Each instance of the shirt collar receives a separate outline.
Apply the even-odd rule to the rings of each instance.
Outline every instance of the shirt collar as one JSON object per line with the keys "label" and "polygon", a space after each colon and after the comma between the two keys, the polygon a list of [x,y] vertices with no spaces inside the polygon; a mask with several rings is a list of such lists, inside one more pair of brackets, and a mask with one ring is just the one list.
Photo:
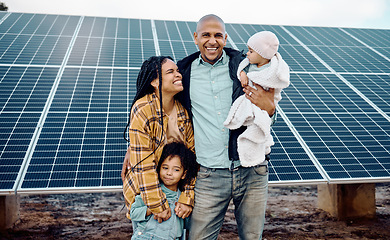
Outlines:
{"label": "shirt collar", "polygon": [[[227,57],[225,50],[222,51],[222,56],[216,61],[218,62],[216,62],[211,66],[216,66],[222,64],[220,65],[224,65],[228,62]],[[199,56],[196,61],[197,61],[198,66],[199,65],[204,65],[208,64],[211,65],[211,64],[203,60],[201,54],[199,54]]]}

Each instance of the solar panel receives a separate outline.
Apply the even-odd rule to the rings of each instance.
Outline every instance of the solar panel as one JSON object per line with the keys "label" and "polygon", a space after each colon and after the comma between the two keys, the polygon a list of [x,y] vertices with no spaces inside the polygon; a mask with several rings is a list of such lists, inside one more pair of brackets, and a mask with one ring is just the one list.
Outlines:
{"label": "solar panel", "polygon": [[51,87],[58,72],[58,68],[52,67],[29,67],[7,66],[0,66],[0,162],[0,190],[7,191],[15,191],[15,184],[17,180],[24,162],[26,153],[29,148],[30,142],[32,139],[47,99],[50,93]]}
{"label": "solar panel", "polygon": [[269,163],[269,178],[270,184],[287,184],[296,182],[299,183],[308,183],[323,182],[324,177],[314,164],[310,157],[310,153],[303,148],[289,127],[283,119],[284,118],[279,118],[277,123],[272,129],[272,133],[274,138],[275,144],[272,148],[271,160]]}
{"label": "solar panel", "polygon": [[[288,100],[284,99],[281,108],[287,104],[291,107],[286,108],[286,114],[300,134],[330,178],[335,181],[339,179],[343,180],[365,178],[388,177],[389,173],[388,165],[389,161],[389,131],[390,123],[366,103],[362,101],[356,102],[361,99],[346,88],[340,89],[337,85],[342,86],[334,75],[325,75],[319,76],[314,74],[308,75],[299,74],[293,77],[294,85],[285,90]],[[300,86],[300,82],[307,87]]]}
{"label": "solar panel", "polygon": [[[15,192],[68,192],[121,190],[120,172],[127,145],[122,136],[128,117],[130,105],[135,93],[135,82],[141,63],[153,54],[170,55],[177,61],[198,50],[193,41],[193,32],[197,26],[195,22],[72,16],[0,12],[0,195]],[[280,43],[279,51],[291,68],[291,84],[282,94],[283,98],[278,107],[278,119],[272,130],[275,143],[272,149],[269,171],[270,185],[313,184],[322,182],[339,183],[390,181],[390,120],[389,116],[390,66],[390,30],[236,24],[227,23],[226,27],[228,38],[227,46],[246,51],[246,40],[256,32],[264,30],[272,31],[279,37]]]}
{"label": "solar panel", "polygon": [[29,164],[29,169],[24,177],[21,189],[40,189],[110,187],[121,185],[120,172],[127,145],[123,138],[124,125],[127,121],[129,104],[129,98],[134,98],[134,92],[130,92],[130,88],[135,89],[135,83],[130,84],[127,79],[134,79],[138,72],[134,70],[118,69],[76,68],[67,68],[64,72],[38,141],[33,155]]}
{"label": "solar panel", "polygon": [[385,74],[366,75],[356,74],[346,74],[342,76],[376,105],[384,112],[388,115],[390,114],[390,104],[388,100],[388,96],[390,95],[390,79],[389,75]]}

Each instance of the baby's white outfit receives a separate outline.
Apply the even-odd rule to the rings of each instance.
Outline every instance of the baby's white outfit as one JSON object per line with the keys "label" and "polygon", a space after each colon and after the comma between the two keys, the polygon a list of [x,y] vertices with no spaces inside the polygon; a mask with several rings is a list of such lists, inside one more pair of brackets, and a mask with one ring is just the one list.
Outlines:
{"label": "baby's white outfit", "polygon": [[[224,123],[224,126],[230,129],[236,129],[242,126],[247,126],[247,128],[238,138],[238,152],[241,164],[244,167],[249,167],[261,164],[265,161],[265,155],[271,153],[271,147],[274,143],[270,130],[271,128],[271,120],[267,112],[259,108],[243,95],[236,99],[232,105],[227,118]],[[286,62],[282,59],[281,55],[277,52],[271,59],[267,67],[263,68],[259,71],[249,71],[247,75],[249,79],[249,85],[253,87],[253,82],[258,84],[266,90],[273,87],[275,90],[274,99],[275,107],[281,99],[281,93],[282,89],[288,87],[290,83],[290,76],[289,67]],[[245,58],[239,65],[237,73],[239,80],[241,71],[249,64],[249,59]]]}

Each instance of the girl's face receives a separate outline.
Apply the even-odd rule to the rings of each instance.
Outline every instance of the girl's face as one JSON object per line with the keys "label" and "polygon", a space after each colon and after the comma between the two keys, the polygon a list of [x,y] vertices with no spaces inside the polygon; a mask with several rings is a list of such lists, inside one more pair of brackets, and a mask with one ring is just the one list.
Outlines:
{"label": "girl's face", "polygon": [[[168,59],[167,59],[165,63],[163,63],[161,68],[162,76],[162,94],[165,95],[174,95],[183,90],[182,80],[182,76],[179,71],[177,66],[172,60]],[[157,92],[159,85],[159,79],[157,78],[152,81],[152,85],[156,90]]]}
{"label": "girl's face", "polygon": [[160,178],[166,187],[171,190],[176,191],[177,191],[178,186],[178,182],[182,179],[184,179],[185,175],[184,169],[182,166],[180,158],[177,156],[170,156],[165,159],[161,165],[160,172]]}

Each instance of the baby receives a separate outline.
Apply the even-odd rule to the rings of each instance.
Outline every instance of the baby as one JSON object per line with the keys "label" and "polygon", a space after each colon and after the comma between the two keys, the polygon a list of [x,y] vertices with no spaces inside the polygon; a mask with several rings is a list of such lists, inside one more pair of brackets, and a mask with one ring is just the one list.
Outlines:
{"label": "baby", "polygon": [[[279,41],[276,35],[269,31],[263,31],[257,33],[250,37],[247,43],[248,48],[247,57],[239,65],[237,75],[240,80],[243,87],[249,85],[254,88],[253,82],[259,85],[266,90],[273,88],[275,89],[274,102],[276,106],[281,99],[281,93],[282,89],[288,87],[290,83],[290,78],[289,67],[278,52]],[[244,94],[236,99],[231,108],[227,118],[224,123],[225,127],[232,129],[236,129],[242,126],[247,126],[247,128],[238,138],[238,151],[241,165],[245,167],[249,167],[262,164],[265,160],[265,155],[269,154],[274,144],[270,130],[271,120],[267,112],[258,108],[247,99]]]}

